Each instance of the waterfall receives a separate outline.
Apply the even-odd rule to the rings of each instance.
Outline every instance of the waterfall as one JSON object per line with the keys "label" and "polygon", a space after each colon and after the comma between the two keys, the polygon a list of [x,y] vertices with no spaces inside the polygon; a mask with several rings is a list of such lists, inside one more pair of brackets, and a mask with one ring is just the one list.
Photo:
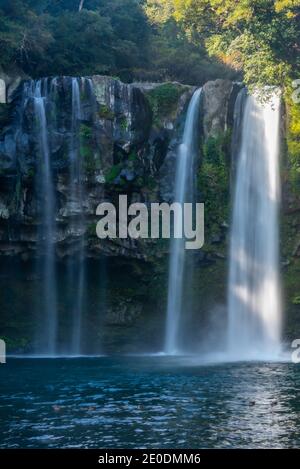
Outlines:
{"label": "waterfall", "polygon": [[40,239],[41,249],[43,253],[41,269],[42,279],[43,277],[41,296],[44,310],[42,315],[39,334],[41,343],[39,352],[52,355],[56,352],[57,326],[56,285],[55,264],[55,196],[51,164],[47,125],[46,109],[48,89],[47,90],[48,83],[47,79],[28,82],[24,87],[24,101],[33,100],[35,121],[37,134],[39,159],[38,170],[38,179],[39,190],[41,194],[41,220]]}
{"label": "waterfall", "polygon": [[[50,79],[32,80],[24,83],[23,94],[21,124],[34,129],[38,157],[36,162],[37,174],[35,181],[35,188],[39,202],[39,211],[40,215],[38,257],[37,273],[41,281],[41,288],[38,297],[37,337],[35,351],[40,354],[55,355],[62,353],[72,355],[82,354],[83,318],[83,312],[86,287],[85,244],[86,219],[85,214],[85,176],[82,156],[80,150],[80,131],[81,122],[89,118],[84,116],[84,105],[89,104],[90,112],[94,112],[95,99],[92,82],[89,78],[78,78],[62,77]],[[67,194],[70,221],[69,227],[73,238],[70,243],[71,250],[68,263],[67,286],[72,294],[71,300],[67,302],[68,308],[67,316],[69,320],[68,329],[69,333],[62,333],[61,325],[58,321],[58,282],[56,268],[55,243],[58,237],[58,224],[56,215],[60,215],[55,192],[55,185],[51,158],[55,148],[59,125],[62,130],[61,134],[67,143],[68,155]],[[62,99],[71,99],[66,104],[71,110],[70,116],[63,111],[59,102],[61,91],[65,92]],[[65,93],[66,88],[71,89],[71,93]]]}
{"label": "waterfall", "polygon": [[75,204],[78,200],[78,208],[74,215],[77,215],[77,230],[79,234],[75,259],[72,259],[70,267],[70,275],[69,284],[75,288],[75,293],[72,300],[71,311],[72,322],[71,329],[71,341],[68,353],[75,355],[81,354],[83,306],[84,300],[85,278],[85,256],[84,233],[85,229],[84,210],[84,195],[83,191],[84,183],[84,174],[82,164],[82,159],[79,154],[80,140],[80,119],[82,118],[80,94],[82,90],[80,88],[85,86],[85,79],[77,78],[72,78],[72,104],[71,127],[70,156],[70,183],[69,181],[71,203]]}
{"label": "waterfall", "polygon": [[280,351],[281,305],[279,281],[278,236],[278,208],[280,196],[279,181],[279,135],[280,97],[274,93],[269,103],[262,104],[253,96],[246,96],[245,91],[241,91],[246,100],[242,122],[242,131],[237,166],[231,238],[228,302],[229,317],[228,332],[228,353],[235,359],[269,357],[273,358]]}
{"label": "waterfall", "polygon": [[[183,138],[178,150],[176,166],[175,188],[174,201],[182,204],[186,202],[192,202],[194,197],[194,163],[197,150],[196,144],[197,140],[199,117],[199,107],[200,103],[201,89],[197,89],[193,95],[188,108],[184,129]],[[183,300],[185,260],[185,241],[184,237],[180,238],[173,237],[171,241],[168,288],[167,313],[166,324],[165,353],[170,354],[174,354],[179,353],[180,343],[179,331],[183,306]],[[180,226],[174,226],[174,234],[180,230],[182,220],[177,220]]]}

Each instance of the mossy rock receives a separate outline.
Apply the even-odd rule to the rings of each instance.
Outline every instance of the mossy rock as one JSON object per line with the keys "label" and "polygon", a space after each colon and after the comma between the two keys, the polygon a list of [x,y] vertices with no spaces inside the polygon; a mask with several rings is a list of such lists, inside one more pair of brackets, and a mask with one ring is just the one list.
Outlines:
{"label": "mossy rock", "polygon": [[180,97],[188,88],[174,83],[165,83],[146,92],[146,96],[153,114],[153,122],[155,126],[160,127],[164,118],[170,118],[175,117],[179,99]]}
{"label": "mossy rock", "polygon": [[292,90],[289,86],[285,91],[285,99],[287,115],[287,124],[286,141],[288,162],[289,178],[291,185],[291,187],[294,193],[299,193],[300,185],[300,104],[293,101],[291,97],[292,95]]}
{"label": "mossy rock", "polygon": [[98,114],[99,118],[110,120],[113,120],[114,118],[114,113],[108,106],[104,104],[100,104],[99,107]]}
{"label": "mossy rock", "polygon": [[80,138],[85,140],[89,140],[92,139],[93,134],[92,129],[90,126],[84,123],[81,123],[80,125],[79,134]]}
{"label": "mossy rock", "polygon": [[105,174],[105,179],[106,183],[112,183],[119,175],[121,171],[122,167],[123,166],[119,163],[117,164],[112,166],[109,171]]}
{"label": "mossy rock", "polygon": [[88,125],[84,123],[81,123],[79,131],[80,143],[80,155],[83,160],[83,166],[87,174],[91,174],[96,170],[101,168],[101,160],[100,155],[98,151],[95,147],[94,142],[93,128]]}
{"label": "mossy rock", "polygon": [[[220,236],[220,230],[223,223],[228,221],[230,209],[230,194],[229,189],[230,169],[229,160],[230,150],[231,132],[227,131],[215,137],[210,137],[202,144],[202,163],[198,171],[198,189],[201,195],[201,199],[205,205],[205,236],[207,240]],[[204,249],[209,248],[206,244]],[[221,249],[218,246],[218,251]]]}

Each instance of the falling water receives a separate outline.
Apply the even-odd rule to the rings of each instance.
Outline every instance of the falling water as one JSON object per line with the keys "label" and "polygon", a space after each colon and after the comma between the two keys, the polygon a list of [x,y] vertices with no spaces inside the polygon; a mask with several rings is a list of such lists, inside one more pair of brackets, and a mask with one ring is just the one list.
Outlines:
{"label": "falling water", "polygon": [[[58,78],[29,81],[24,84],[22,123],[25,116],[31,117],[29,125],[35,127],[38,149],[36,189],[40,200],[40,209],[41,215],[39,236],[40,242],[38,251],[41,255],[38,268],[38,274],[41,279],[39,317],[37,321],[37,329],[36,352],[49,355],[55,355],[62,352],[66,354],[81,354],[82,324],[85,290],[85,240],[84,236],[86,222],[84,214],[84,170],[80,153],[80,125],[83,118],[83,104],[81,96],[90,100],[89,107],[94,113],[94,103],[95,99],[92,82],[87,78],[66,78]],[[69,152],[69,172],[68,195],[71,218],[70,224],[72,229],[74,251],[69,267],[68,285],[72,291],[72,298],[70,304],[70,334],[60,338],[57,308],[57,282],[55,253],[56,231],[56,198],[51,159],[51,150],[52,136],[57,130],[57,122],[61,117],[61,111],[57,105],[57,91],[61,87],[71,86],[71,107],[70,124],[66,127],[65,131],[68,136]],[[34,113],[27,112],[32,108]]]}
{"label": "falling water", "polygon": [[[193,201],[194,189],[194,162],[197,148],[196,147],[201,89],[197,89],[193,95],[188,108],[185,124],[182,142],[178,150],[175,185],[175,195],[174,200],[182,204]],[[183,300],[185,256],[185,242],[184,238],[177,238],[173,237],[171,243],[168,289],[167,318],[166,323],[165,353],[170,354],[174,354],[179,353],[179,332]],[[174,226],[174,233],[179,230],[180,232],[180,227]],[[182,220],[176,222],[181,224]]]}
{"label": "falling water", "polygon": [[42,215],[41,226],[41,242],[43,254],[42,265],[42,289],[43,313],[40,326],[42,328],[39,353],[55,354],[56,350],[57,322],[55,268],[55,198],[48,137],[46,112],[47,96],[47,79],[32,81],[24,87],[25,100],[33,99],[34,105],[35,122],[37,127],[38,145],[40,163],[38,168],[39,184],[41,191],[41,211]]}
{"label": "falling water", "polygon": [[75,293],[72,299],[71,314],[72,318],[70,347],[68,351],[70,354],[77,355],[81,354],[82,319],[83,313],[85,273],[85,264],[84,259],[85,255],[84,236],[84,192],[83,194],[84,177],[82,165],[82,160],[79,155],[80,137],[80,119],[82,118],[80,92],[80,86],[84,85],[86,79],[76,78],[72,78],[72,105],[71,128],[70,157],[70,193],[71,203],[75,205],[77,203],[78,207],[76,215],[78,219],[77,223],[79,235],[76,257],[72,260],[70,268],[70,284],[73,288]]}
{"label": "falling water", "polygon": [[228,353],[235,359],[241,359],[265,357],[274,357],[280,351],[281,307],[278,268],[278,206],[280,197],[279,182],[279,133],[280,99],[275,93],[269,103],[263,105],[253,96],[245,96],[246,100],[242,125],[242,131],[236,178],[230,254],[229,291],[229,301]]}

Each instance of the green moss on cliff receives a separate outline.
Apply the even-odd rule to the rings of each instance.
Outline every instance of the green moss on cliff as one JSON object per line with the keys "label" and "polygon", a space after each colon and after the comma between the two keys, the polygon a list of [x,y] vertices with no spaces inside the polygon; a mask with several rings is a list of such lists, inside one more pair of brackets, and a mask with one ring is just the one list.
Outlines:
{"label": "green moss on cliff", "polygon": [[294,192],[298,192],[300,188],[300,103],[296,103],[293,99],[293,89],[289,86],[285,93],[285,97],[287,114],[287,124],[286,139],[288,152],[289,178],[292,188]]}
{"label": "green moss on cliff", "polygon": [[126,116],[122,116],[119,121],[120,128],[123,132],[127,131],[128,125],[127,119]]}
{"label": "green moss on cliff", "polygon": [[285,320],[284,329],[284,337],[291,341],[299,336],[300,330],[300,287],[299,283],[300,269],[300,238],[299,234],[300,226],[300,211],[291,209],[290,211],[286,210],[281,219],[281,250],[283,264],[282,267],[282,281],[283,293],[284,315]]}
{"label": "green moss on cliff", "polygon": [[80,145],[80,154],[83,160],[83,166],[87,174],[92,174],[95,170],[100,169],[101,164],[99,152],[95,150],[94,146],[93,135],[93,130],[88,124],[81,123],[79,131]]}
{"label": "green moss on cliff", "polygon": [[88,237],[93,238],[97,237],[96,229],[97,223],[95,222],[90,223],[87,227],[87,228],[86,232]]}
{"label": "green moss on cliff", "polygon": [[112,183],[118,176],[119,175],[122,168],[122,164],[120,163],[117,164],[112,166],[109,170],[105,175],[105,179],[106,183]]}
{"label": "green moss on cliff", "polygon": [[[231,132],[227,131],[215,137],[209,137],[202,147],[202,152],[203,160],[198,175],[198,185],[202,200],[205,204],[205,237],[208,241],[215,237],[220,235],[221,225],[228,220],[229,214],[229,163],[228,163],[230,151]],[[208,249],[207,241],[204,249]]]}
{"label": "green moss on cliff", "polygon": [[188,88],[174,83],[164,83],[147,92],[146,96],[150,105],[153,115],[153,124],[158,127],[161,126],[162,120],[167,117],[174,117],[178,105],[178,101],[180,97]]}
{"label": "green moss on cliff", "polygon": [[99,117],[105,119],[109,120],[113,120],[114,118],[114,114],[107,105],[103,104],[100,104],[99,107],[98,113]]}
{"label": "green moss on cliff", "polygon": [[92,130],[90,126],[86,124],[82,123],[80,125],[79,133],[80,139],[86,141],[90,141],[92,138]]}

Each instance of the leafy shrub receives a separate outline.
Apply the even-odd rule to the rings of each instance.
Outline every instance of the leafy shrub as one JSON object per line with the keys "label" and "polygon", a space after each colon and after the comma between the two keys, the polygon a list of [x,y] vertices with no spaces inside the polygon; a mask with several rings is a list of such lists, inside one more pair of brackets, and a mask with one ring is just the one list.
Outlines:
{"label": "leafy shrub", "polygon": [[153,115],[153,123],[159,127],[163,118],[168,116],[172,116],[176,110],[179,98],[187,88],[173,83],[166,83],[161,85],[154,88],[147,93],[147,98],[151,107]]}

